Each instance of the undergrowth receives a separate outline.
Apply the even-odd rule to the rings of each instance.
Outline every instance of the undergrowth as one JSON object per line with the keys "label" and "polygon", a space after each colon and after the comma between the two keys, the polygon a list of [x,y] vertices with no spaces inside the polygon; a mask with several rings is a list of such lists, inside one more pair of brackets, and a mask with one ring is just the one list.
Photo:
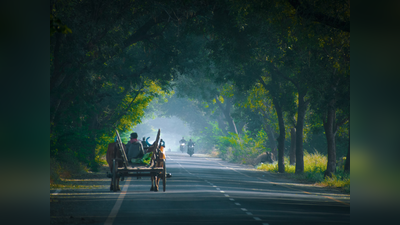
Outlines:
{"label": "undergrowth", "polygon": [[257,156],[266,151],[264,144],[266,136],[266,134],[262,129],[255,137],[251,137],[250,132],[248,131],[244,133],[244,134],[240,136],[234,133],[231,133],[227,136],[218,136],[218,144],[216,145],[218,150],[218,156],[225,160],[238,163],[247,164],[251,163]]}
{"label": "undergrowth", "polygon": [[97,164],[95,171],[89,166],[91,165],[85,166],[83,163],[79,162],[74,154],[70,152],[64,152],[59,154],[55,157],[50,157],[50,185],[53,186],[62,183],[61,180],[66,178],[70,178],[74,176],[89,172],[90,168],[94,172],[98,171],[97,167],[107,164],[104,157],[96,157],[94,164]]}
{"label": "undergrowth", "polygon": [[[324,173],[327,167],[327,157],[317,152],[311,154],[305,151],[304,154],[304,174],[295,174],[295,165],[289,165],[289,158],[287,157],[284,158],[285,168],[285,173],[292,174],[294,178],[305,179],[309,181],[315,182],[319,185],[323,186],[327,186],[339,188],[343,188],[344,192],[350,193],[350,174],[344,172],[343,166],[337,167],[336,172],[332,177],[324,177]],[[278,172],[278,163],[274,162],[273,164],[261,164],[257,166],[257,169],[262,170],[273,172]]]}

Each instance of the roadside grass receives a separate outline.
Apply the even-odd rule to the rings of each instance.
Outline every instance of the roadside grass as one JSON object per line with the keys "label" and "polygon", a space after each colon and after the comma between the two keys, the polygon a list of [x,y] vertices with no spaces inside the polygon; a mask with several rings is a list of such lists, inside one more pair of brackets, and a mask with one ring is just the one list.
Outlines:
{"label": "roadside grass", "polygon": [[[324,177],[324,172],[327,166],[327,156],[322,155],[317,152],[312,154],[305,152],[304,155],[304,174],[295,174],[295,165],[289,165],[289,158],[286,156],[284,160],[285,164],[285,173],[290,174],[292,178],[314,182],[317,184],[315,185],[333,187],[341,189],[347,193],[350,193],[350,174],[344,173],[343,166],[337,167],[335,175],[331,177]],[[256,166],[257,169],[276,173],[278,172],[278,164],[279,163],[275,162],[271,164],[264,164],[262,163]]]}
{"label": "roadside grass", "polygon": [[110,178],[106,178],[106,174],[109,170],[108,166],[102,165],[104,166],[100,167],[98,172],[83,171],[78,174],[73,174],[68,178],[64,178],[60,177],[56,182],[50,183],[50,190],[57,189],[101,189],[108,188],[110,184]]}
{"label": "roadside grass", "polygon": [[50,187],[51,191],[53,189],[103,189],[108,187],[108,185],[88,185],[70,184],[69,183],[63,184],[58,183],[56,184],[51,184]]}
{"label": "roadside grass", "polygon": [[50,189],[91,189],[104,188],[105,184],[103,183],[106,181],[99,182],[99,178],[106,178],[104,174],[108,167],[105,158],[105,156],[101,157],[96,157],[96,162],[99,166],[96,168],[96,172],[91,171],[88,167],[77,161],[73,154],[67,153],[63,153],[62,155],[58,155],[58,157],[50,157]]}

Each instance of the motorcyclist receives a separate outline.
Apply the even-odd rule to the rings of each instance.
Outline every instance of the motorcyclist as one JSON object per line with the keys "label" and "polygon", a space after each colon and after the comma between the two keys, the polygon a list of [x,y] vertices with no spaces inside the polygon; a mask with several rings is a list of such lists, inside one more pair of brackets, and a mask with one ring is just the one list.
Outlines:
{"label": "motorcyclist", "polygon": [[184,150],[184,146],[186,143],[186,141],[183,136],[182,139],[179,141],[180,145],[180,149],[182,152],[183,154]]}
{"label": "motorcyclist", "polygon": [[182,138],[179,142],[180,144],[184,143],[185,145],[187,141],[184,139],[184,138],[183,136]]}
{"label": "motorcyclist", "polygon": [[[195,144],[192,140],[191,138],[188,143],[188,152],[190,148],[193,148],[194,149],[194,146]],[[193,151],[194,151],[195,150],[193,150]]]}
{"label": "motorcyclist", "polygon": [[142,142],[141,140],[143,147],[143,148],[147,149],[149,147],[146,141],[145,137],[143,137]]}

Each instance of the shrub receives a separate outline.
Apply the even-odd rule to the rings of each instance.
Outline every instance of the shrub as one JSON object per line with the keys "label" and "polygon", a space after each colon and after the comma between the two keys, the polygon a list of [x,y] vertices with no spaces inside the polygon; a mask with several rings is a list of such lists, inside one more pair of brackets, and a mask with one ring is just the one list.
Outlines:
{"label": "shrub", "polygon": [[[327,167],[327,157],[317,152],[310,154],[305,151],[304,154],[304,173],[299,175],[295,175],[294,178],[306,179],[310,181],[315,182],[321,185],[326,186],[337,187],[342,188],[348,193],[350,193],[350,175],[344,172],[343,167],[337,167],[336,172],[332,177],[324,177],[324,173]],[[278,172],[278,163],[274,162],[273,164],[264,164],[262,163],[255,168],[262,170],[273,172]],[[295,165],[289,165],[289,158],[285,156],[284,160],[285,164],[285,173],[295,174]]]}
{"label": "shrub", "polygon": [[62,169],[59,162],[53,157],[50,157],[50,182],[51,184],[55,182],[59,182],[60,180],[60,176]]}
{"label": "shrub", "polygon": [[229,133],[229,136],[219,136],[218,139],[217,147],[219,151],[219,156],[223,159],[228,161],[237,162],[244,164],[250,163],[255,158],[260,154],[266,150],[263,144],[265,140],[265,135],[263,131],[258,133],[255,138],[250,138],[250,132],[246,131],[243,135],[239,136],[238,134],[233,133]]}
{"label": "shrub", "polygon": [[82,173],[83,171],[87,171],[87,168],[80,163],[77,159],[73,152],[69,151],[58,153],[56,157],[51,157],[50,160],[50,182],[51,184],[59,182],[61,178],[69,178],[74,175]]}

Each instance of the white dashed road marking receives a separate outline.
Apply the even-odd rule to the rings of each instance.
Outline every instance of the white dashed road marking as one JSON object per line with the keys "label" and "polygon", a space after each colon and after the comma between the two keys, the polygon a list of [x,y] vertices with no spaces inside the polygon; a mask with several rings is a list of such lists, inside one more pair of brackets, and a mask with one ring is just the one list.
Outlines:
{"label": "white dashed road marking", "polygon": [[[207,180],[203,180],[206,182],[210,185],[215,188],[222,193],[226,193],[223,191],[215,185]],[[225,166],[225,168],[230,169],[238,173],[247,177],[249,177],[249,176],[237,171],[236,170]],[[249,211],[245,208],[241,208],[242,211],[246,212],[247,215],[254,215],[250,212],[247,212]],[[232,201],[236,204],[234,205],[240,206],[241,204],[237,202],[234,202],[235,201],[233,198],[229,198],[230,201]],[[110,214],[109,218],[104,225],[109,224],[111,225],[114,218],[112,219],[111,223],[107,223],[110,219],[111,214]],[[253,217],[253,219],[257,221],[261,221],[262,220],[258,217]],[[178,163],[182,169],[183,169],[190,174],[191,174],[190,172],[185,169],[182,165]],[[231,197],[227,194],[224,194],[225,197]],[[263,225],[270,225],[267,223],[263,223]],[[117,206],[118,200],[116,204],[114,207],[114,208]],[[117,210],[117,213],[120,206],[120,203],[119,206]],[[223,166],[222,164],[218,163],[219,164],[222,166]],[[201,179],[200,177],[197,178]],[[125,185],[124,188],[125,190]],[[113,210],[112,213],[114,210],[113,208]],[[264,178],[263,180],[265,180]],[[122,204],[122,201],[121,202]]]}

